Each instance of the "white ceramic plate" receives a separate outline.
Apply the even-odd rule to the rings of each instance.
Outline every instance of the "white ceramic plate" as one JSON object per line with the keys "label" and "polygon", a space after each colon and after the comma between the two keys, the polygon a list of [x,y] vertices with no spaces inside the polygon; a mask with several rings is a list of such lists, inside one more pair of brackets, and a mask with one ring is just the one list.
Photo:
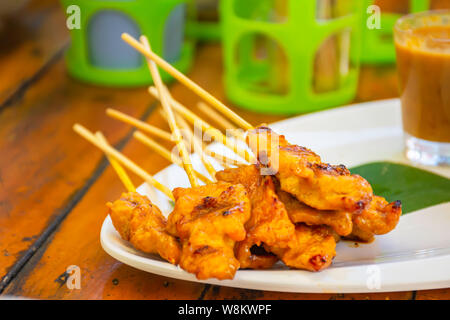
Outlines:
{"label": "white ceramic plate", "polygon": [[[114,228],[109,217],[105,219],[101,232],[101,244],[106,252],[123,263],[148,272],[178,279],[234,287],[275,291],[320,293],[377,292],[429,289],[450,287],[450,213],[450,203],[445,203],[408,214],[402,217],[396,229],[387,235],[378,236],[372,244],[364,244],[354,247],[353,243],[340,242],[337,247],[337,255],[331,267],[319,273],[288,269],[280,263],[270,270],[239,270],[233,280],[220,281],[215,279],[200,281],[180,268],[164,261],[157,256],[145,254],[136,250],[128,243],[122,240]],[[343,163],[350,167],[366,163],[385,160],[410,164],[403,156],[401,118],[399,101],[395,99],[361,104],[316,113],[279,122],[271,125],[274,130],[285,135],[291,143],[307,146],[321,155],[324,161],[337,164]],[[170,166],[154,176],[161,182],[171,188],[189,185],[188,180],[181,168]],[[139,188],[139,192],[146,194],[167,214],[171,207],[163,195],[144,185]],[[450,178],[450,168],[422,168]],[[194,166],[199,160],[194,156]]]}

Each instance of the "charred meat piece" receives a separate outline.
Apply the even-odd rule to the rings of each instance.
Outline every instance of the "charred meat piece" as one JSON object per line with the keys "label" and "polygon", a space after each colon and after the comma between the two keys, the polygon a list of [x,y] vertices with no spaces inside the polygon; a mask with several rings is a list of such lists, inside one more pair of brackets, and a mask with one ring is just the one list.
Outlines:
{"label": "charred meat piece", "polygon": [[192,188],[177,188],[173,190],[175,201],[175,207],[168,219],[168,231],[173,235],[179,237],[182,244],[182,251],[180,261],[180,267],[187,271],[196,275],[198,279],[216,278],[221,280],[233,278],[236,271],[240,266],[239,262],[234,255],[234,248],[236,241],[243,241],[246,236],[244,225],[250,217],[250,202],[245,189],[242,185],[219,182],[214,184]]}
{"label": "charred meat piece", "polygon": [[159,210],[157,206],[153,205],[147,197],[134,192],[124,193],[120,198],[112,203],[106,203],[114,226],[124,240],[128,241],[137,249],[147,253],[156,253],[169,262],[173,264],[178,264],[180,258],[181,250],[180,245],[176,238],[166,232],[166,219]]}
{"label": "charred meat piece", "polygon": [[298,269],[302,269],[312,271],[320,271],[330,266],[336,254],[335,250],[336,242],[332,232],[325,226],[307,226],[303,224],[298,224],[296,227],[295,237],[290,242],[288,248],[280,248],[272,247],[267,249],[278,256],[287,266]]}
{"label": "charred meat piece", "polygon": [[347,237],[350,239],[358,240],[366,242],[370,242],[374,240],[374,235],[383,235],[393,230],[398,224],[402,211],[401,201],[396,201],[389,203],[382,197],[375,195],[369,205],[363,210],[354,214],[353,217],[353,223],[354,225],[352,233]]}
{"label": "charred meat piece", "polygon": [[251,248],[261,247],[263,243],[267,247],[276,246],[279,248],[285,248],[294,236],[295,230],[295,226],[290,220],[283,203],[279,199],[276,193],[274,184],[271,176],[262,176],[259,167],[255,165],[248,165],[217,172],[216,177],[219,181],[223,181],[242,184],[246,188],[251,204],[251,216],[245,226],[247,232],[246,239],[236,245],[236,255],[241,264],[241,268],[251,268],[255,269],[268,268],[277,261],[276,257],[272,255],[264,253],[259,257],[256,250],[252,253]]}
{"label": "charred meat piece", "polygon": [[284,204],[290,218],[293,223],[304,223],[307,225],[326,225],[330,227],[340,236],[346,236],[350,234],[353,228],[352,213],[345,211],[319,210],[308,206],[302,203],[296,198],[288,193],[281,190],[277,190],[279,198]]}
{"label": "charred meat piece", "polygon": [[250,146],[262,164],[270,168],[280,181],[281,189],[295,196],[299,201],[319,210],[355,211],[363,209],[372,200],[372,189],[369,183],[359,175],[352,175],[346,167],[342,165],[335,166],[321,162],[320,157],[309,149],[288,143],[284,136],[277,134],[267,127],[259,127],[249,133],[248,140]]}

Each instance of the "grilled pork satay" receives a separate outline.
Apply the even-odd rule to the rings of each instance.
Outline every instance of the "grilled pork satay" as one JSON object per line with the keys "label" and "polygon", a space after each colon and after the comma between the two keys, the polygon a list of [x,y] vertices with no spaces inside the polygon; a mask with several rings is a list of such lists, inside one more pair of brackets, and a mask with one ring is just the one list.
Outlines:
{"label": "grilled pork satay", "polygon": [[349,236],[353,229],[352,212],[344,211],[317,210],[302,203],[290,194],[279,189],[278,188],[277,193],[280,199],[284,204],[290,218],[293,223],[304,223],[307,225],[326,225],[330,227],[340,236]]}
{"label": "grilled pork satay", "polygon": [[267,249],[276,254],[287,266],[299,269],[305,269],[311,271],[319,271],[324,269],[331,265],[332,261],[336,254],[335,249],[336,245],[336,241],[332,231],[331,232],[327,226],[307,226],[303,224],[297,224],[295,235],[288,245],[288,248],[280,248],[272,247]]}
{"label": "grilled pork satay", "polygon": [[242,268],[250,268],[254,269],[269,268],[278,260],[274,255],[267,252],[263,249],[263,244],[269,247],[276,246],[280,248],[286,248],[290,239],[294,236],[295,228],[288,216],[285,208],[282,202],[278,199],[272,177],[268,176],[261,176],[259,167],[255,165],[248,165],[224,170],[216,173],[216,177],[219,181],[223,181],[242,184],[246,188],[251,204],[251,216],[245,226],[247,231],[247,235],[245,240],[237,244],[235,250],[237,258],[240,262]]}
{"label": "grilled pork satay", "polygon": [[307,148],[289,144],[282,135],[278,135],[266,127],[261,127],[249,132],[249,145],[257,156],[260,162],[274,169],[281,185],[281,189],[295,196],[299,200],[311,207],[321,210],[327,210],[354,211],[363,209],[370,201],[372,197],[372,189],[369,183],[359,175],[351,175],[348,169],[343,165],[333,166],[322,162],[319,156]]}
{"label": "grilled pork satay", "polygon": [[178,264],[181,252],[181,248],[179,243],[176,238],[166,232],[166,220],[158,208],[146,197],[134,192],[123,193],[121,197],[112,203],[107,203],[110,217],[115,228],[123,239],[129,242],[137,249],[147,253],[156,253],[169,262],[173,264]]}
{"label": "grilled pork satay", "polygon": [[385,234],[393,230],[398,223],[401,213],[401,202],[397,201],[389,203],[382,197],[374,195],[369,205],[364,209],[352,213],[345,211],[323,211],[312,208],[300,202],[291,195],[281,190],[276,190],[280,199],[284,204],[292,222],[297,223],[304,223],[307,225],[328,225],[338,236],[342,236],[348,239],[370,242],[374,240],[374,235],[380,235]]}
{"label": "grilled pork satay", "polygon": [[354,223],[353,228],[351,234],[345,237],[342,238],[345,240],[349,240],[359,242],[369,243],[373,241],[374,241],[375,238],[373,233],[371,232],[367,232],[362,230],[355,224]]}
{"label": "grilled pork satay", "polygon": [[242,185],[219,182],[213,184],[192,188],[177,188],[173,190],[175,200],[175,207],[168,219],[168,232],[179,237],[182,244],[182,251],[180,259],[180,266],[185,270],[196,275],[198,279],[216,278],[221,280],[233,278],[236,271],[240,266],[239,262],[234,255],[234,248],[236,241],[241,241],[245,239],[246,233],[244,225],[250,217],[250,203],[245,189]]}
{"label": "grilled pork satay", "polygon": [[369,205],[363,210],[354,214],[353,217],[353,225],[354,225],[352,233],[347,237],[356,240],[360,240],[365,242],[369,242],[373,241],[374,235],[380,235],[385,234],[393,230],[398,223],[402,212],[401,201],[396,201],[389,203],[382,197],[375,195]]}
{"label": "grilled pork satay", "polygon": [[[236,254],[239,260],[250,268],[264,268],[276,262],[276,258],[267,254],[267,252],[274,254],[287,265],[295,268],[316,271],[322,270],[330,265],[335,254],[335,247],[336,243],[333,231],[324,226],[308,226],[301,224],[296,227],[290,220],[283,201],[278,198],[272,176],[261,176],[259,168],[254,165],[220,171],[215,175],[220,180],[232,181],[243,184],[247,189],[252,206],[252,216],[246,225],[247,235],[245,240],[236,245]],[[260,249],[261,244],[266,250],[265,252]],[[298,203],[298,199],[292,198]],[[351,231],[351,226],[347,234]]]}
{"label": "grilled pork satay", "polygon": [[257,245],[252,237],[247,236],[243,241],[236,243],[235,250],[235,255],[239,262],[242,269],[267,269],[273,266],[279,259],[277,256],[264,248],[264,243]]}

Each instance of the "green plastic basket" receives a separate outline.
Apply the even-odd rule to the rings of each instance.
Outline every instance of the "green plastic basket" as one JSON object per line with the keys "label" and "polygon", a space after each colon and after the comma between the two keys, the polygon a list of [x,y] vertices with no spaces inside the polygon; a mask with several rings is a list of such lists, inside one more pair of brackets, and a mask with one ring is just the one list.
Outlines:
{"label": "green plastic basket", "polygon": [[[248,18],[254,16],[262,16],[276,0],[221,0],[221,18],[224,48],[226,94],[231,101],[240,106],[254,111],[281,114],[295,114],[316,111],[349,102],[355,97],[358,83],[360,46],[361,1],[355,0],[353,13],[335,19],[321,20],[316,19],[316,1],[307,1],[287,0],[286,7],[287,16],[285,21],[277,22]],[[343,30],[351,30],[351,46],[350,59],[352,66],[349,72],[339,79],[339,87],[335,90],[317,93],[313,88],[314,64],[317,51],[326,39]],[[269,53],[267,59],[262,61],[255,58],[255,46],[261,37],[268,39],[284,53]],[[273,66],[281,63],[280,54],[286,61],[285,72],[273,71]],[[270,87],[272,83],[285,82],[285,91]]]}
{"label": "green plastic basket", "polygon": [[[126,31],[137,37],[143,34],[147,36],[151,42],[153,51],[167,59],[178,69],[183,72],[187,72],[192,62],[194,46],[192,42],[182,39],[178,52],[168,52],[170,34],[165,38],[166,34],[170,32],[167,22],[175,12],[180,15],[188,0],[145,0],[125,1],[79,0],[75,2],[71,0],[61,0],[66,13],[68,7],[75,4],[80,8],[80,28],[71,30],[71,45],[66,55],[66,59],[69,73],[76,78],[94,84],[124,87],[150,85],[152,81],[145,59],[141,55],[136,56],[137,52],[121,40],[120,34]],[[165,82],[173,79],[166,73],[162,71],[161,76]],[[99,52],[103,53],[103,59],[98,57],[94,58]],[[116,57],[118,51],[122,53],[123,57]],[[183,30],[179,30],[181,38]],[[118,22],[124,23],[120,27]],[[113,49],[108,51],[110,45]],[[178,26],[184,29],[184,25]],[[174,19],[179,23],[179,19]]]}
{"label": "green plastic basket", "polygon": [[190,37],[198,41],[203,42],[220,42],[221,38],[221,30],[220,21],[203,21],[199,20],[199,10],[207,10],[211,12],[215,12],[219,10],[215,5],[219,5],[210,0],[211,3],[207,4],[207,8],[197,8],[198,0],[190,0],[190,3],[188,7],[188,14],[189,18],[187,22],[186,29],[186,34]]}

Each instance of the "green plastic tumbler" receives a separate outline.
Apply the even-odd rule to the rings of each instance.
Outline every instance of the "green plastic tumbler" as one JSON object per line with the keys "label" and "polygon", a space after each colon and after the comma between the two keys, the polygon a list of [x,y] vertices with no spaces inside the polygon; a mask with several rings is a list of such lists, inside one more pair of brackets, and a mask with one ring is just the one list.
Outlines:
{"label": "green plastic tumbler", "polygon": [[232,102],[244,108],[257,111],[278,114],[295,114],[315,111],[346,103],[352,100],[356,93],[358,82],[362,9],[360,0],[348,1],[323,0],[313,1],[285,0],[221,0],[221,11],[222,35],[224,45],[225,81],[226,94]]}
{"label": "green plastic tumbler", "polygon": [[[110,86],[120,86],[124,87],[150,85],[152,81],[144,58],[138,52],[121,40],[121,33],[126,32],[137,38],[143,34],[147,36],[151,42],[153,50],[170,62],[180,71],[185,72],[189,69],[192,61],[194,44],[184,39],[185,17],[186,4],[190,0],[95,0],[79,0],[75,2],[71,0],[61,0],[67,15],[68,19],[74,19],[73,14],[79,14],[79,27],[70,29],[71,39],[71,45],[66,55],[66,59],[69,73],[74,77],[89,83]],[[161,74],[164,81],[172,79],[167,73],[163,72]]]}
{"label": "green plastic tumbler", "polygon": [[220,23],[218,15],[218,8],[220,0],[191,0],[189,8],[189,18],[187,22],[186,33],[188,36],[193,38],[200,42],[219,42],[221,39],[221,32]]}

